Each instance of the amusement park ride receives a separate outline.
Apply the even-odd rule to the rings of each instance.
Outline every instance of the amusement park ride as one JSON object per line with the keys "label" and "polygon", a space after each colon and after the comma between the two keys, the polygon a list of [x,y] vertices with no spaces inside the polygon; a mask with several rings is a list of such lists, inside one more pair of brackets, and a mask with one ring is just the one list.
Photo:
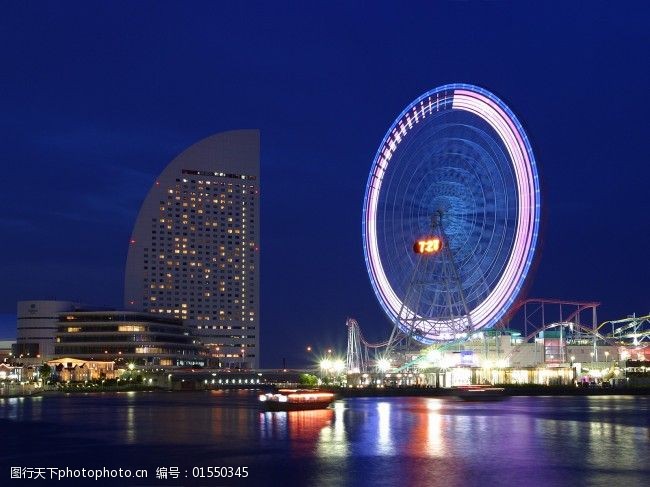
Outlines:
{"label": "amusement park ride", "polygon": [[632,317],[598,325],[596,311],[599,304],[555,300],[523,299],[519,296],[532,264],[539,235],[541,205],[539,179],[534,155],[525,131],[515,115],[504,102],[487,90],[469,84],[450,84],[428,91],[411,103],[390,126],[373,160],[365,194],[362,223],[364,255],[371,283],[378,300],[393,325],[391,336],[381,344],[365,341],[357,321],[348,318],[347,371],[365,373],[372,369],[403,370],[440,351],[461,348],[469,341],[507,330],[515,317],[523,318],[523,345],[547,330],[558,329],[563,340],[590,341],[596,354],[598,343],[642,349],[650,339],[649,319]]}

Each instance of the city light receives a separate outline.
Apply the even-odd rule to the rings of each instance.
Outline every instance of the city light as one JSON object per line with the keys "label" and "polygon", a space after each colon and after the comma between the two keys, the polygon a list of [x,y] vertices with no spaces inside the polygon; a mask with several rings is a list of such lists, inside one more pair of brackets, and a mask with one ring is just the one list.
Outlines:
{"label": "city light", "polygon": [[391,365],[390,364],[390,360],[386,358],[381,358],[377,360],[377,368],[380,372],[384,373],[390,370]]}
{"label": "city light", "polygon": [[341,359],[337,359],[333,361],[332,366],[332,370],[336,373],[340,373],[344,371],[345,369],[345,362]]}
{"label": "city light", "polygon": [[330,359],[327,358],[320,361],[320,369],[325,372],[330,373],[339,374],[345,372],[345,362],[342,358]]}

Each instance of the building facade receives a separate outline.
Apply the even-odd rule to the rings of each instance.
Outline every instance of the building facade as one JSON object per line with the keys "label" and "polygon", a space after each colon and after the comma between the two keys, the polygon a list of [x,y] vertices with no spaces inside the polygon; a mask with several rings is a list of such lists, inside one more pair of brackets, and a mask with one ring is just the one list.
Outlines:
{"label": "building facade", "polygon": [[181,319],[210,350],[216,364],[222,367],[241,368],[259,368],[259,278],[260,274],[259,135],[258,130],[239,130],[213,135],[191,146],[172,161],[162,172],[147,195],[138,215],[130,242],[125,275],[125,305],[127,309],[161,314]]}
{"label": "building facade", "polygon": [[58,359],[48,361],[47,363],[53,370],[52,376],[57,380],[64,382],[72,381],[73,382],[90,381],[104,379],[112,379],[117,377],[114,361],[88,361],[67,357],[63,357]]}
{"label": "building facade", "polygon": [[71,357],[88,361],[115,361],[118,367],[132,363],[141,366],[183,367],[206,366],[208,351],[194,341],[180,319],[158,314],[128,311],[75,311],[60,314],[58,319],[54,355],[58,357]]}
{"label": "building facade", "polygon": [[54,356],[55,336],[57,332],[60,313],[82,309],[82,305],[68,301],[35,300],[31,301],[21,301],[17,303],[17,335],[16,342],[13,348],[13,355],[20,361],[24,363],[33,363],[45,361]]}

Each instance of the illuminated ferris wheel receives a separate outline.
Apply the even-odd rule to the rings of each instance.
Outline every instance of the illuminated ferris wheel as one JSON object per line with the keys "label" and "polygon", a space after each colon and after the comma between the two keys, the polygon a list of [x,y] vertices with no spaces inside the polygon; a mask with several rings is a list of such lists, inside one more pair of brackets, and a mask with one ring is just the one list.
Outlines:
{"label": "illuminated ferris wheel", "polygon": [[540,213],[540,190],[535,160],[526,134],[512,111],[495,95],[482,88],[465,84],[450,84],[429,91],[410,104],[397,118],[388,130],[373,161],[365,193],[362,224],[365,260],[373,288],[382,307],[394,324],[392,340],[399,336],[412,338],[423,345],[461,339],[476,331],[493,327],[506,313],[521,289],[532,262],[538,236]]}

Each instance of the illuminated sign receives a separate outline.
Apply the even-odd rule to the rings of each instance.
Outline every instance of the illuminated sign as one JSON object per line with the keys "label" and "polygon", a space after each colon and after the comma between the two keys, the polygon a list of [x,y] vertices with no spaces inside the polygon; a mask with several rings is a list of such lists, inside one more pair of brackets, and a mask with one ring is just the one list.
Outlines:
{"label": "illuminated sign", "polygon": [[436,237],[428,237],[423,239],[417,240],[414,244],[413,249],[415,253],[424,254],[433,254],[439,252],[442,248],[442,242],[440,238]]}

